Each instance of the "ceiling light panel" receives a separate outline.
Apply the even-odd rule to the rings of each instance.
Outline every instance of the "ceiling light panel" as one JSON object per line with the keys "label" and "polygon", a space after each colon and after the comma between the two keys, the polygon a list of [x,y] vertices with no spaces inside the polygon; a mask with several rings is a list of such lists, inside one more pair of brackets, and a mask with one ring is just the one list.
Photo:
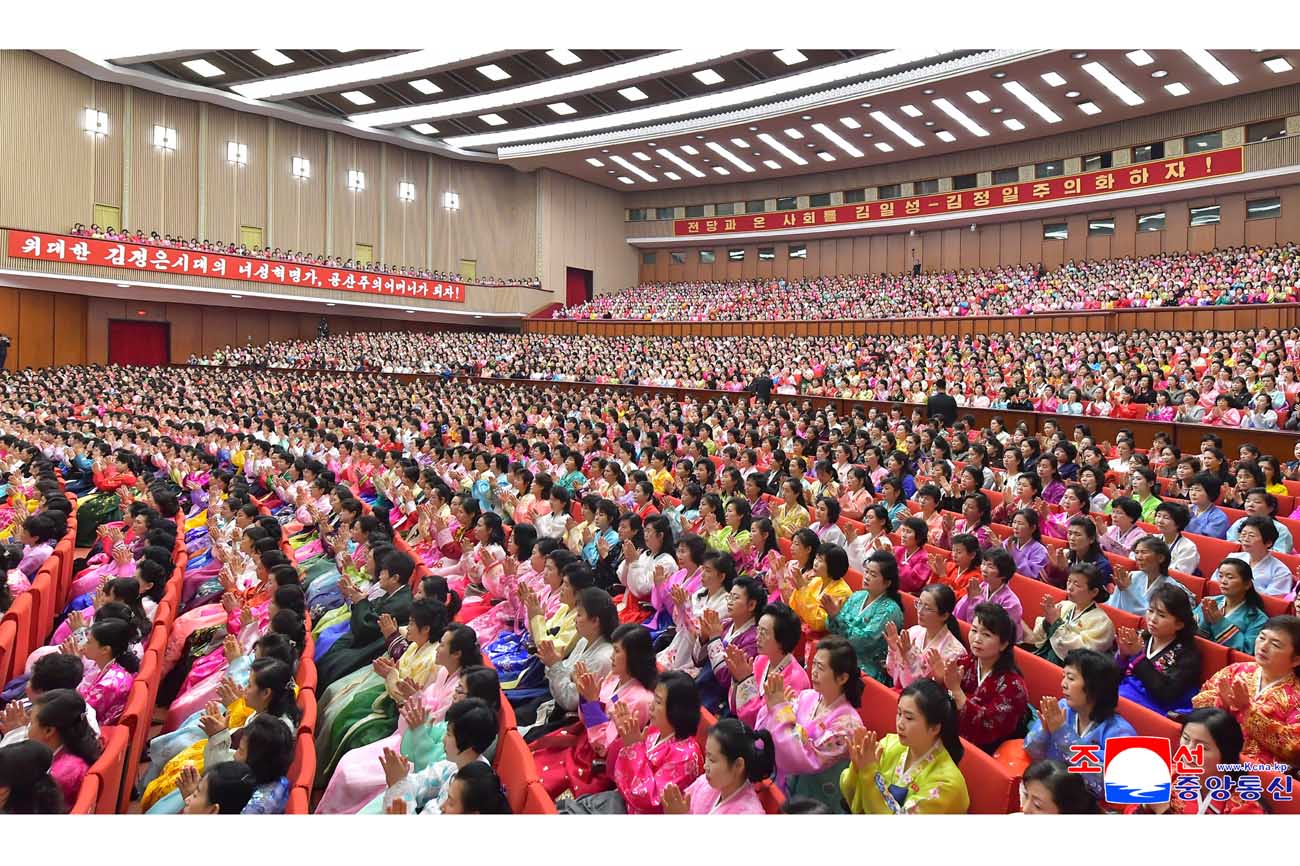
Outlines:
{"label": "ceiling light panel", "polygon": [[438,129],[432,125],[427,123],[417,123],[410,126],[415,131],[424,134],[434,134],[438,132]]}
{"label": "ceiling light panel", "polygon": [[856,119],[847,116],[839,118],[839,123],[846,128],[852,130],[860,129],[861,125]]}
{"label": "ceiling light panel", "polygon": [[210,78],[222,76],[225,72],[214,64],[204,59],[197,59],[195,60],[185,61],[182,65],[204,78]]}
{"label": "ceiling light panel", "polygon": [[[703,172],[677,155],[673,152],[665,148],[659,148],[655,152],[663,158],[671,162],[694,177],[699,178],[706,177]],[[686,151],[688,146],[683,146],[681,150]],[[698,153],[693,147],[690,152]]]}
{"label": "ceiling light panel", "polygon": [[618,178],[619,182],[630,185],[635,183],[632,179],[625,176],[619,176]]}
{"label": "ceiling light panel", "polygon": [[1094,103],[1090,101],[1084,101],[1086,102],[1079,103],[1077,107],[1085,114],[1090,116],[1095,115],[1100,113],[1100,108]]}
{"label": "ceiling light panel", "polygon": [[1003,120],[1004,127],[1005,126],[1013,131],[1020,131],[1025,128],[1024,124],[1017,119],[1011,118]]}
{"label": "ceiling light panel", "polygon": [[552,112],[558,115],[565,116],[575,114],[576,110],[566,102],[551,103],[547,106]]}
{"label": "ceiling light panel", "polygon": [[1130,62],[1139,67],[1146,66],[1152,64],[1154,60],[1149,53],[1144,50],[1139,49],[1134,51],[1128,52],[1126,55]]}
{"label": "ceiling light panel", "polygon": [[485,65],[476,67],[476,71],[485,77],[494,82],[506,80],[512,76],[497,64],[487,64]]}
{"label": "ceiling light panel", "polygon": [[1181,82],[1171,82],[1165,85],[1164,84],[1164,89],[1174,96],[1182,96],[1188,94],[1190,91],[1188,87]]}
{"label": "ceiling light panel", "polygon": [[985,129],[966,115],[948,100],[943,98],[933,100],[933,104],[949,117],[961,125],[967,130],[978,137],[984,137],[990,134]]}
{"label": "ceiling light panel", "polygon": [[431,81],[427,78],[422,78],[408,82],[411,87],[420,93],[426,95],[430,95],[441,92],[442,88]]}
{"label": "ceiling light panel", "polygon": [[644,162],[650,162],[650,157],[645,153],[640,151],[636,151],[632,153],[633,157],[638,160]]}
{"label": "ceiling light panel", "polygon": [[[339,66],[334,66],[302,73],[232,85],[231,90],[249,99],[289,98],[315,92],[341,89],[345,87],[405,76],[454,65],[472,59],[475,55],[460,51],[427,49]],[[425,118],[417,115],[398,119],[393,123],[407,123]]]}
{"label": "ceiling light panel", "polygon": [[499,126],[506,125],[507,121],[498,114],[492,113],[479,115],[479,120],[490,126]]}
{"label": "ceiling light panel", "polygon": [[913,105],[909,104],[900,106],[900,111],[910,117],[914,118],[921,117],[923,113]]}
{"label": "ceiling light panel", "polygon": [[1120,80],[1102,64],[1098,62],[1090,62],[1083,65],[1082,69],[1128,106],[1135,106],[1143,103],[1144,99]]}
{"label": "ceiling light panel", "polygon": [[957,139],[952,133],[945,130],[941,130],[935,133],[937,138],[946,143],[951,143]]}
{"label": "ceiling light panel", "polygon": [[581,58],[569,49],[552,49],[546,52],[551,59],[562,66],[567,66],[579,63],[581,62]]}
{"label": "ceiling light panel", "polygon": [[[562,98],[618,87],[632,81],[661,76],[683,68],[717,60],[720,56],[717,51],[683,50],[665,53],[568,75],[560,75],[529,84],[422,105],[414,105],[353,115],[348,119],[369,126],[382,126],[454,117],[529,104],[554,102]],[[617,91],[628,101],[643,101],[648,96],[632,84]]]}
{"label": "ceiling light panel", "polygon": [[767,167],[772,170],[780,170],[782,165],[774,160],[768,159],[769,160],[764,160],[763,165]]}
{"label": "ceiling light panel", "polygon": [[826,162],[831,162],[835,161],[835,157],[831,154],[825,151],[820,151],[816,154],[819,158]]}
{"label": "ceiling light panel", "polygon": [[714,166],[713,171],[719,175],[726,176],[730,174],[729,170],[722,166]]}
{"label": "ceiling light panel", "polygon": [[707,68],[693,72],[693,77],[702,83],[709,86],[715,85],[721,83],[725,80],[721,75],[711,68]]}
{"label": "ceiling light panel", "polygon": [[675,181],[681,180],[681,176],[676,173],[671,171],[664,172],[664,176],[668,179]]}
{"label": "ceiling light panel", "polygon": [[883,142],[876,142],[875,145],[876,148],[883,152],[891,152],[895,149],[887,143]]}
{"label": "ceiling light panel", "polygon": [[1284,58],[1280,57],[1274,57],[1263,61],[1264,65],[1271,71],[1279,74],[1292,70],[1292,64]]}
{"label": "ceiling light panel", "polygon": [[340,95],[345,99],[355,105],[359,106],[373,104],[375,100],[363,92],[358,90],[342,92]]}
{"label": "ceiling light panel", "polygon": [[584,161],[588,164],[594,167],[603,167],[604,163],[600,159],[593,157],[589,157]]}
{"label": "ceiling light panel", "polygon": [[[687,123],[699,124],[701,113],[714,113],[733,107],[771,101],[780,97],[857,79],[949,54],[956,49],[895,49],[758,83],[618,113],[506,132],[448,138],[447,142],[454,147],[502,146],[522,142],[590,134],[618,128],[697,116]],[[554,145],[547,143],[527,147],[509,148],[497,153],[506,157],[530,155],[533,149],[550,150]],[[621,138],[632,131],[625,129],[612,134]]]}
{"label": "ceiling light panel", "polygon": [[984,104],[990,101],[990,98],[983,91],[977,90],[973,90],[966,93],[967,97],[977,104]]}
{"label": "ceiling light panel", "polygon": [[258,49],[253,51],[254,55],[271,65],[277,67],[292,64],[294,60],[276,49]]}
{"label": "ceiling light panel", "polygon": [[731,143],[735,146],[741,149],[748,150],[750,146],[748,142],[744,139],[736,137],[731,139]]}
{"label": "ceiling light panel", "polygon": [[1001,86],[1048,123],[1057,123],[1061,121],[1060,117],[1020,83],[1014,80],[1003,82]]}
{"label": "ceiling light panel", "polygon": [[680,149],[685,153],[692,156],[698,155],[699,153],[698,149],[693,146],[688,144],[680,145]]}
{"label": "ceiling light panel", "polygon": [[763,142],[785,158],[797,165],[802,166],[807,164],[807,160],[789,148],[773,136],[767,133],[762,133],[758,135],[759,140]]}
{"label": "ceiling light panel", "polygon": [[904,128],[882,111],[876,110],[871,112],[870,116],[904,142],[915,148],[923,147],[924,143],[909,131]]}
{"label": "ceiling light panel", "polygon": [[795,65],[806,61],[807,57],[803,53],[796,49],[782,49],[774,52],[774,56],[784,64],[788,66]]}
{"label": "ceiling light panel", "polygon": [[1062,86],[1066,83],[1066,79],[1057,72],[1054,71],[1041,74],[1042,80],[1050,86],[1054,88]]}
{"label": "ceiling light panel", "polygon": [[623,157],[618,155],[612,155],[608,158],[614,163],[635,175],[649,182],[658,182],[656,178]]}
{"label": "ceiling light panel", "polygon": [[864,155],[862,151],[850,143],[828,126],[822,123],[815,123],[812,127],[813,129],[845,153],[856,158],[860,158]]}
{"label": "ceiling light panel", "polygon": [[800,140],[804,138],[804,135],[799,130],[792,128],[788,128],[784,130],[784,134],[792,140]]}
{"label": "ceiling light panel", "polygon": [[750,173],[755,172],[754,168],[733,154],[723,146],[715,142],[707,142],[706,146],[725,159],[743,172]]}
{"label": "ceiling light panel", "polygon": [[1234,74],[1206,49],[1184,49],[1184,53],[1221,85],[1226,86],[1234,84],[1239,81],[1238,77]]}

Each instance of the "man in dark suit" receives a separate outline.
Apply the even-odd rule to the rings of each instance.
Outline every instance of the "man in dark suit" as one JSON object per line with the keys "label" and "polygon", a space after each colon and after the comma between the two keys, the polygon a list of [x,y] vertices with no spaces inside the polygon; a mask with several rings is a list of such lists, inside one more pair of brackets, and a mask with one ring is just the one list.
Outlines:
{"label": "man in dark suit", "polygon": [[380,624],[381,617],[386,613],[400,625],[405,625],[409,618],[413,600],[409,584],[416,563],[407,553],[393,552],[383,561],[378,578],[380,592],[372,601],[365,591],[358,589],[347,576],[339,578],[344,596],[351,606],[349,628],[317,661],[318,681],[322,691],[335,681],[373,662],[383,651],[387,643]]}
{"label": "man in dark suit", "polygon": [[773,380],[765,373],[760,373],[753,381],[747,390],[755,394],[759,401],[764,404],[770,403],[771,395],[774,384]]}
{"label": "man in dark suit", "polygon": [[928,398],[926,404],[927,418],[937,417],[941,419],[945,427],[950,427],[955,423],[957,416],[957,405],[955,399],[946,393],[946,382],[943,378],[935,382],[935,393]]}
{"label": "man in dark suit", "polygon": [[11,341],[7,334],[0,334],[0,369],[4,368]]}

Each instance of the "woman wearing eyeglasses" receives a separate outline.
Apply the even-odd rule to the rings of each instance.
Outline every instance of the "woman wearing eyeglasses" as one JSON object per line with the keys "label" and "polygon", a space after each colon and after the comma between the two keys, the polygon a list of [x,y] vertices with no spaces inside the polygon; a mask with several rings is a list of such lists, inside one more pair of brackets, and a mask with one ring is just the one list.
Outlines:
{"label": "woman wearing eyeglasses", "polygon": [[886,669],[898,690],[918,679],[931,677],[934,673],[931,658],[931,650],[936,651],[946,667],[966,657],[966,648],[962,642],[958,621],[954,615],[956,597],[950,587],[942,584],[934,584],[924,588],[916,599],[917,624],[900,633],[891,623],[885,627],[885,639],[888,649]]}

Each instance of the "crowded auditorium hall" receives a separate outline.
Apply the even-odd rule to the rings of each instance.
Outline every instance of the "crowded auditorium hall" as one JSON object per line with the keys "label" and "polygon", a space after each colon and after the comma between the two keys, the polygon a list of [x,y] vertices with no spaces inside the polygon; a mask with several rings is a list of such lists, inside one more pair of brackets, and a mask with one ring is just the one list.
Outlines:
{"label": "crowded auditorium hall", "polygon": [[0,815],[303,815],[340,833],[291,834],[297,858],[347,831],[348,815],[699,815],[976,815],[1119,816],[1300,814],[1300,753],[1300,51],[1285,49],[498,49],[478,42],[444,49],[165,49],[162,32],[127,49],[0,49],[0,562]]}

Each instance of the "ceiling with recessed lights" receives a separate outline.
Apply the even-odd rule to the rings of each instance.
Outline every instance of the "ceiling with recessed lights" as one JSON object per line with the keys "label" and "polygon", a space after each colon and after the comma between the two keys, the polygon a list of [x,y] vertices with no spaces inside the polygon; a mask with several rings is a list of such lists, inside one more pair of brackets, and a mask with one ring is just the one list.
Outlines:
{"label": "ceiling with recessed lights", "polygon": [[980,49],[711,49],[657,50],[546,49],[476,53],[450,49],[399,50],[208,50],[92,59],[101,67],[132,74],[144,88],[151,79],[219,93],[262,108],[289,107],[299,121],[305,114],[465,158],[497,160],[524,170],[546,167],[618,190],[659,189],[772,178],[872,165],[1022,141],[1298,83],[1300,52],[1281,49],[984,50]]}

